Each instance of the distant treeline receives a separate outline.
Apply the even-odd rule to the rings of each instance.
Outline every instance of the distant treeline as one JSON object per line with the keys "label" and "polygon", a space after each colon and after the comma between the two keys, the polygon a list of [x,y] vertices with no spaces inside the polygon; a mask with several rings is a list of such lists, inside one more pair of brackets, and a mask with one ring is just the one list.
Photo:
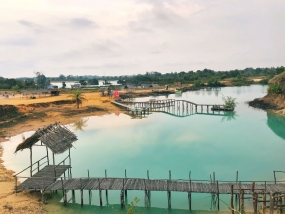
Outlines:
{"label": "distant treeline", "polygon": [[285,69],[283,66],[275,68],[274,67],[268,68],[247,68],[242,70],[218,71],[211,70],[209,69],[199,70],[195,72],[191,71],[185,72],[184,71],[180,72],[174,72],[163,74],[156,72],[148,72],[143,75],[125,76],[121,76],[117,78],[120,84],[130,84],[139,85],[143,83],[147,83],[149,84],[154,83],[163,85],[166,84],[172,84],[177,82],[181,82],[183,84],[189,83],[193,83],[197,86],[203,85],[203,83],[208,83],[208,86],[221,86],[220,81],[229,78],[233,78],[232,82],[234,86],[235,85],[245,85],[251,83],[245,78],[249,77],[266,76],[269,78],[277,74],[282,73]]}
{"label": "distant treeline", "polygon": [[192,71],[184,72],[185,71],[177,72],[173,72],[164,74],[154,71],[141,75],[121,76],[98,76],[94,75],[82,76],[75,76],[71,75],[65,76],[61,74],[57,77],[47,77],[43,74],[38,72],[35,73],[35,78],[23,78],[11,79],[0,77],[0,89],[11,89],[16,90],[28,88],[43,88],[50,84],[51,81],[59,81],[63,82],[68,81],[78,81],[82,83],[87,82],[93,85],[98,85],[98,79],[105,80],[105,82],[112,80],[118,80],[118,84],[128,85],[155,84],[164,85],[169,84],[173,84],[179,82],[182,84],[187,84],[191,83],[196,85],[194,86],[202,86],[205,82],[209,86],[221,86],[223,85],[219,82],[228,78],[232,78],[232,85],[246,85],[252,83],[246,79],[250,77],[266,76],[267,78],[263,81],[264,85],[272,77],[285,71],[285,67],[281,66],[280,67],[262,68],[246,68],[242,70],[219,71],[215,71],[210,69],[198,70],[196,72]]}

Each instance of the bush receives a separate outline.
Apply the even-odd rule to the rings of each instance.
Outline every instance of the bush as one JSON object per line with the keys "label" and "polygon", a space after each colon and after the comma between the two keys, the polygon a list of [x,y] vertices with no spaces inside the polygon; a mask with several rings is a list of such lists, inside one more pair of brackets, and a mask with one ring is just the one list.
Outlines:
{"label": "bush", "polygon": [[268,88],[268,93],[282,94],[280,93],[282,93],[282,89],[281,89],[280,85],[276,84],[270,84]]}
{"label": "bush", "polygon": [[235,103],[236,98],[233,98],[229,96],[225,97],[224,95],[222,98],[224,102],[226,107],[229,108],[233,108],[233,110],[236,106],[236,101]]}

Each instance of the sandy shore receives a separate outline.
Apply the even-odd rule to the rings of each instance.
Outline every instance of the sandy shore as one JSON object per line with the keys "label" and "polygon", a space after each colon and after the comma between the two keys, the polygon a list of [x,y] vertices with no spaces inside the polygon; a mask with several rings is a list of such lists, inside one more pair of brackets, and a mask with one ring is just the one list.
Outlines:
{"label": "sandy shore", "polygon": [[[15,105],[23,116],[19,117],[5,119],[5,121],[0,121],[1,125],[0,142],[7,141],[7,137],[13,136],[24,132],[38,129],[55,122],[60,122],[63,124],[75,123],[83,117],[94,116],[98,116],[106,114],[114,113],[118,114],[122,113],[122,110],[110,103],[114,98],[105,97],[101,97],[99,92],[95,92],[91,93],[84,93],[87,100],[83,102],[83,106],[78,109],[74,104],[59,104],[55,103],[64,100],[71,100],[68,94],[64,94],[57,96],[36,97],[36,99],[30,99],[17,97],[8,99],[0,99],[0,105]],[[17,194],[17,197],[14,192],[15,181],[13,175],[14,172],[6,169],[3,165],[3,161],[1,158],[3,150],[0,146],[0,213],[46,213],[45,205],[41,203],[41,196],[35,192],[24,191]]]}

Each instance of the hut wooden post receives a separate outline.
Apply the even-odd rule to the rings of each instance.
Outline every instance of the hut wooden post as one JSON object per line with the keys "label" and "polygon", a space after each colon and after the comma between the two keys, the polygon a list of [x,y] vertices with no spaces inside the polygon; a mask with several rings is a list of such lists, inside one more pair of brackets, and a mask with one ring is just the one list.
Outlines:
{"label": "hut wooden post", "polygon": [[32,177],[32,147],[30,147],[30,177]]}
{"label": "hut wooden post", "polygon": [[66,193],[64,188],[63,179],[61,178],[62,189],[64,204],[64,206],[66,206],[67,200]]}
{"label": "hut wooden post", "polygon": [[45,203],[44,194],[44,177],[42,177],[42,193],[41,191],[42,195],[42,203],[46,204]]}
{"label": "hut wooden post", "polygon": [[47,158],[47,162],[49,166],[49,160],[48,147],[46,145]]}

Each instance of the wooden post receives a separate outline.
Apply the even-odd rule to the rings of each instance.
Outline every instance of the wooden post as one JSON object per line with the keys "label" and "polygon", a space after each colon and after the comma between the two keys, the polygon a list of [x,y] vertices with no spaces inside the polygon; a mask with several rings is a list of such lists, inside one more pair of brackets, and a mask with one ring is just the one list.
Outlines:
{"label": "wooden post", "polygon": [[218,206],[217,204],[218,208],[218,212],[220,208],[219,197],[219,185],[217,180],[217,198]]}
{"label": "wooden post", "polygon": [[[108,190],[107,189],[105,190],[106,196],[106,200],[108,203]],[[105,168],[105,177],[107,180],[107,170]]]}
{"label": "wooden post", "polygon": [[273,214],[274,212],[274,200],[273,193],[271,190],[270,195],[270,214]]}
{"label": "wooden post", "polygon": [[44,194],[44,177],[42,177],[42,203],[46,204],[45,203]]}
{"label": "wooden post", "polygon": [[82,180],[80,177],[80,184],[81,188],[80,186],[81,198],[81,208],[83,205],[83,193],[82,184]]}
{"label": "wooden post", "polygon": [[167,182],[167,193],[168,205],[168,209],[171,209],[171,192],[169,188],[169,184],[170,180],[165,181]]}
{"label": "wooden post", "polygon": [[[127,172],[125,168],[125,179],[127,179]],[[125,197],[127,197],[127,190],[125,188]]]}
{"label": "wooden post", "polygon": [[30,147],[30,177],[32,177],[32,147]]}
{"label": "wooden post", "polygon": [[192,210],[191,197],[191,192],[188,192],[188,200],[189,206],[189,210]]}
{"label": "wooden post", "polygon": [[46,145],[47,158],[47,162],[49,166],[49,160],[48,147]]}
{"label": "wooden post", "polygon": [[282,195],[283,194],[279,193],[278,202],[279,206],[279,210],[280,214],[283,214],[282,199]]}
{"label": "wooden post", "polygon": [[62,190],[64,203],[64,206],[66,206],[67,200],[64,187],[63,180],[61,177]]}
{"label": "wooden post", "polygon": [[234,210],[233,199],[233,184],[231,184],[231,196],[230,203],[231,209],[231,213],[234,214]]}
{"label": "wooden post", "polygon": [[192,200],[191,193],[192,189],[191,178],[191,171],[189,171],[189,189],[188,196],[189,210],[192,210]]}
{"label": "wooden post", "polygon": [[100,179],[98,178],[99,192],[99,198],[100,206],[102,206],[102,192],[100,184]]}
{"label": "wooden post", "polygon": [[262,209],[263,213],[265,213],[266,205],[266,193],[265,191],[262,195]]}
{"label": "wooden post", "polygon": [[253,201],[253,205],[254,213],[257,214],[257,201],[258,203],[257,199],[258,201],[258,196],[256,192],[253,192],[252,195]]}
{"label": "wooden post", "polygon": [[54,153],[52,153],[53,157],[53,168],[55,168],[55,158]]}
{"label": "wooden post", "polygon": [[123,181],[123,189],[121,190],[120,197],[121,208],[124,208],[125,205],[124,200],[124,178]]}
{"label": "wooden post", "polygon": [[274,171],[273,170],[274,174],[274,179],[276,185],[276,172]]}

